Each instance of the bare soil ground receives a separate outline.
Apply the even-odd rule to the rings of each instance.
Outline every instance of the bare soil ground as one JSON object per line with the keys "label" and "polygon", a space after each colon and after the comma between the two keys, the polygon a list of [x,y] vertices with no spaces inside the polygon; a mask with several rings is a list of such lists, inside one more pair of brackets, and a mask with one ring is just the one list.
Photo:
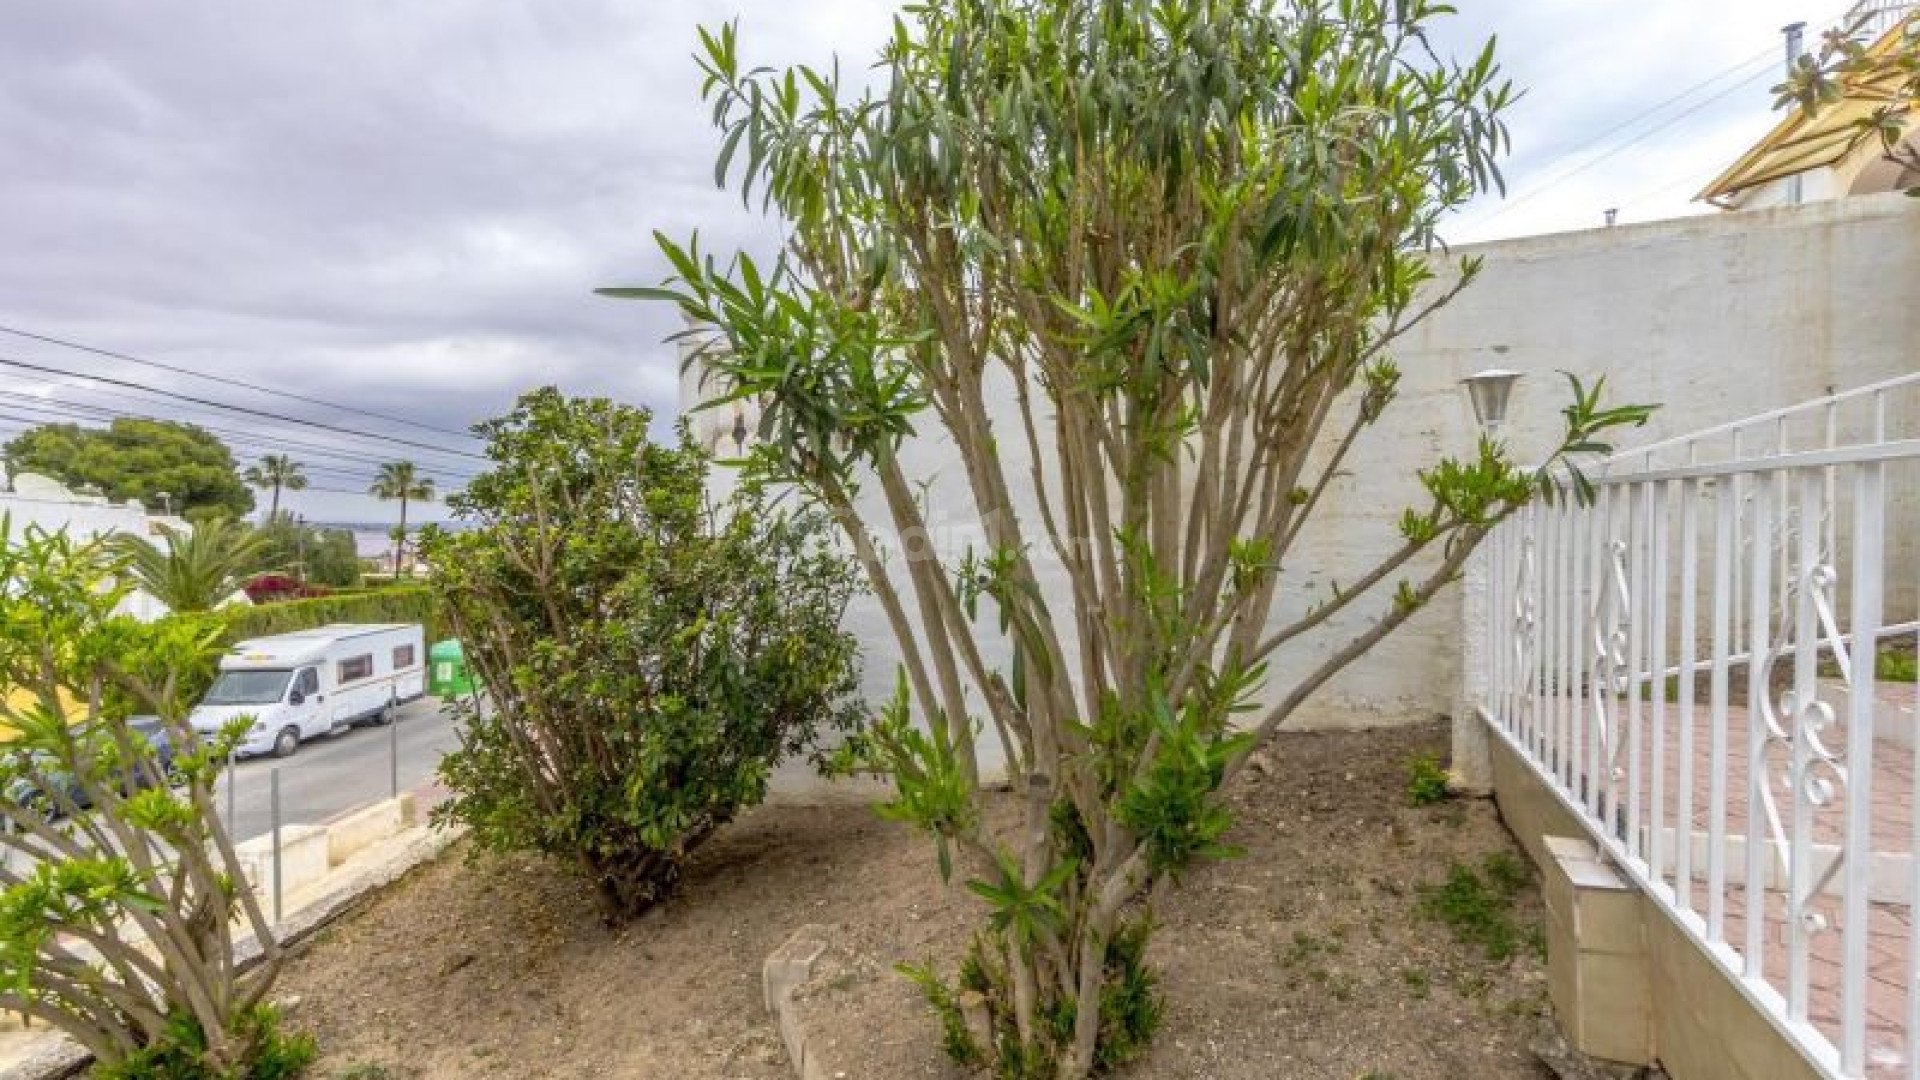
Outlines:
{"label": "bare soil ground", "polygon": [[[622,932],[602,928],[581,885],[563,869],[532,858],[448,859],[424,870],[302,949],[275,995],[293,1002],[292,1023],[320,1036],[319,1080],[577,1080],[775,1080],[793,1075],[760,999],[760,963],[802,923],[831,927],[836,946],[802,1003],[813,1031],[828,1041],[828,1063],[850,1080],[961,1077],[938,1053],[936,1026],[895,964],[956,956],[980,913],[967,892],[939,885],[928,843],[860,806],[772,806],[750,813],[698,853],[678,898]],[[1487,802],[1451,802],[1420,810],[1406,806],[1404,761],[1444,746],[1443,727],[1284,736],[1231,790],[1246,858],[1196,871],[1161,903],[1152,954],[1169,1002],[1159,1042],[1125,1077],[1205,1080],[1537,1080],[1544,1075],[1525,1047],[1544,1005],[1544,974],[1531,947],[1498,964],[1421,913],[1420,886],[1443,881],[1452,862],[1481,866],[1490,853],[1517,851]],[[1540,921],[1538,892],[1523,888],[1512,911],[1523,942]]]}

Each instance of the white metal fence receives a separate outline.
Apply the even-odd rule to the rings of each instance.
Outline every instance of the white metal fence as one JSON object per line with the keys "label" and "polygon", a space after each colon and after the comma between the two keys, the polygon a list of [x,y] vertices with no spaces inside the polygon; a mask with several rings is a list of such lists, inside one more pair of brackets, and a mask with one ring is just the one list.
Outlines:
{"label": "white metal fence", "polygon": [[1920,581],[1920,373],[1622,454],[1597,470],[1592,504],[1535,505],[1497,531],[1484,553],[1489,591],[1483,707],[1497,731],[1579,815],[1618,864],[1660,903],[1827,1076],[1920,1078],[1920,945],[1911,911],[1920,889],[1920,749],[1915,631]]}

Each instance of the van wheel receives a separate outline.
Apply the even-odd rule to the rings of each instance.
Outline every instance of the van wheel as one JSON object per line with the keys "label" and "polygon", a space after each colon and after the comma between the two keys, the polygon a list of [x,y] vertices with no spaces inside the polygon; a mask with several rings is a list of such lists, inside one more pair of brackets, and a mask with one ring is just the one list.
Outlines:
{"label": "van wheel", "polygon": [[299,746],[300,738],[297,728],[291,726],[281,729],[275,740],[272,752],[276,758],[287,758],[295,754]]}

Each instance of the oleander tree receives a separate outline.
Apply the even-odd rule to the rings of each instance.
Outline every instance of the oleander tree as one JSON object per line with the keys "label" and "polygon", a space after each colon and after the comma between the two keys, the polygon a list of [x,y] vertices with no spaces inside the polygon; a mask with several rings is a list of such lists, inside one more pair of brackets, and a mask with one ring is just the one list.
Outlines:
{"label": "oleander tree", "polygon": [[[1221,788],[1316,690],[1429,604],[1495,524],[1540,494],[1581,496],[1545,480],[1647,410],[1607,407],[1576,379],[1561,443],[1535,470],[1521,469],[1497,440],[1417,465],[1424,501],[1404,509],[1377,565],[1295,616],[1277,617],[1277,598],[1304,590],[1299,539],[1337,498],[1335,480],[1397,416],[1393,343],[1474,281],[1480,265],[1438,245],[1441,217],[1496,185],[1511,92],[1488,45],[1460,61],[1437,54],[1427,29],[1448,8],[1429,0],[959,0],[906,6],[880,58],[876,90],[850,93],[835,67],[774,71],[742,66],[735,25],[702,32],[705,93],[723,138],[715,174],[782,218],[787,243],[772,263],[660,238],[675,275],[659,288],[605,289],[610,295],[671,300],[689,318],[718,400],[757,399],[762,421],[750,468],[824,506],[850,537],[903,654],[898,693],[849,752],[853,763],[891,776],[898,793],[884,809],[930,833],[943,875],[959,863],[986,922],[953,985],[932,966],[913,972],[944,1019],[949,1052],[1008,1077],[1084,1077],[1137,1055],[1158,1025],[1160,990],[1144,959],[1154,889],[1232,852]],[[1023,819],[1011,836],[984,827],[977,760],[983,737],[1001,740]],[[931,497],[899,453],[905,440],[932,431],[946,443],[965,480]],[[985,544],[960,554],[922,543],[891,559],[866,539],[876,532],[914,538],[956,521],[977,524]],[[1302,675],[1269,686],[1269,665],[1282,656]]]}
{"label": "oleander tree", "polygon": [[[203,616],[177,616],[147,624],[117,612],[131,586],[116,546],[31,527],[15,530],[0,521],[0,683],[0,846],[10,857],[0,861],[0,1010],[39,1019],[67,1033],[97,1059],[99,1077],[176,1077],[182,1080],[292,1076],[314,1055],[311,1039],[282,1036],[265,1001],[283,956],[214,804],[217,777],[252,718],[242,718],[214,736],[196,734],[187,715],[223,648],[219,623]],[[257,962],[243,971],[238,937],[249,931],[258,943]]]}

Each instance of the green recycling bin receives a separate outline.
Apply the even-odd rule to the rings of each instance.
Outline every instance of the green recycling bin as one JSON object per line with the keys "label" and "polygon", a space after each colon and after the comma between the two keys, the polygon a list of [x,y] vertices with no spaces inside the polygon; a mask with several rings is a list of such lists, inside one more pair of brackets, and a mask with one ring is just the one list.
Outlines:
{"label": "green recycling bin", "polygon": [[472,693],[475,687],[471,672],[466,662],[462,645],[458,640],[449,639],[434,643],[429,650],[430,677],[428,690],[431,695],[443,698]]}

